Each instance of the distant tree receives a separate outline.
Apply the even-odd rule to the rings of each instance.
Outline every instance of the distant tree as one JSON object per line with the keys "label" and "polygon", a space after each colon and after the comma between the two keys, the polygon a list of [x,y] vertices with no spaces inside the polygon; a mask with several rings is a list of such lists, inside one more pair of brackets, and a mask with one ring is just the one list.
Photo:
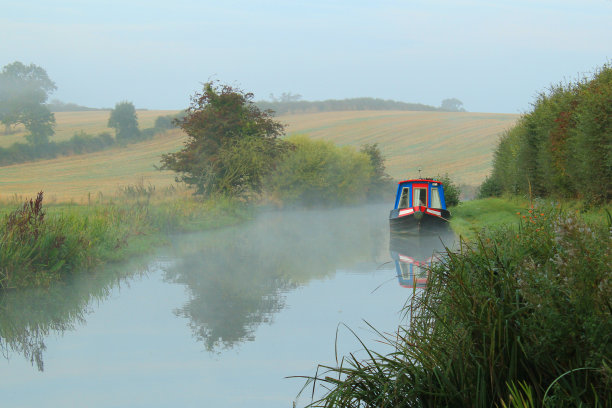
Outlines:
{"label": "distant tree", "polygon": [[108,126],[115,129],[116,139],[119,143],[124,143],[128,141],[138,139],[140,135],[135,107],[131,102],[124,101],[116,104],[110,115]]}
{"label": "distant tree", "polygon": [[178,125],[184,130],[188,137],[185,147],[178,152],[161,155],[162,169],[172,170],[180,174],[177,179],[195,188],[195,193],[206,195],[219,193],[235,196],[251,192],[260,192],[262,187],[262,179],[274,166],[277,157],[289,146],[278,138],[283,134],[284,126],[272,118],[272,111],[262,111],[252,101],[254,95],[227,85],[220,86],[213,82],[204,83],[203,92],[195,94],[184,118],[178,121]]}
{"label": "distant tree", "polygon": [[45,70],[33,64],[27,66],[17,61],[3,67],[0,73],[0,121],[9,133],[11,126],[22,123],[28,132],[27,139],[31,144],[45,144],[54,133],[55,116],[44,104],[47,100],[49,94],[56,89],[55,83],[50,80]]}
{"label": "distant tree", "polygon": [[298,94],[293,94],[290,92],[283,92],[279,98],[275,98],[274,94],[270,94],[270,100],[274,102],[288,103],[293,102],[297,102],[301,100],[302,99],[302,95]]}
{"label": "distant tree", "polygon": [[463,107],[463,102],[458,99],[454,98],[450,98],[448,99],[444,99],[441,103],[441,107],[440,105],[441,110],[445,111],[458,112],[465,112],[465,109]]}
{"label": "distant tree", "polygon": [[393,179],[386,173],[385,160],[379,148],[377,142],[373,144],[363,144],[359,152],[366,154],[370,160],[371,166],[372,164],[373,173],[370,179],[370,188],[368,192],[368,198],[372,200],[382,199],[385,195],[385,193],[393,191]]}

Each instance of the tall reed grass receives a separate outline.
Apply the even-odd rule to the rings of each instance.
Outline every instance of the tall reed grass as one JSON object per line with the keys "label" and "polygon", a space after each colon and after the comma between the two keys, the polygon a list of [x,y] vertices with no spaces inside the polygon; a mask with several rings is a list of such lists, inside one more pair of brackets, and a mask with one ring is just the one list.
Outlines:
{"label": "tall reed grass", "polygon": [[458,251],[449,252],[442,263],[433,266],[428,288],[405,310],[414,312],[394,336],[386,335],[381,339],[394,347],[394,352],[383,355],[367,349],[365,359],[352,354],[340,360],[337,366],[320,366],[316,375],[310,380],[313,387],[325,390],[325,396],[311,405],[317,407],[439,407],[443,406],[496,407],[543,407],[574,406],[612,407],[612,220],[605,225],[588,225],[575,215],[553,209],[531,208],[515,215],[521,221],[518,228],[504,227],[481,232],[473,243],[462,242]]}
{"label": "tall reed grass", "polygon": [[113,198],[104,200],[100,197],[96,204],[89,200],[89,205],[56,205],[47,209],[43,208],[43,192],[39,193],[36,198],[28,200],[15,210],[0,212],[4,214],[0,226],[0,289],[47,286],[71,274],[93,268],[99,264],[124,260],[134,255],[150,251],[165,242],[167,234],[211,228],[237,223],[249,217],[249,211],[241,204],[224,197],[202,201],[176,194],[176,191],[165,190],[158,193],[152,188],[136,186],[126,189]]}

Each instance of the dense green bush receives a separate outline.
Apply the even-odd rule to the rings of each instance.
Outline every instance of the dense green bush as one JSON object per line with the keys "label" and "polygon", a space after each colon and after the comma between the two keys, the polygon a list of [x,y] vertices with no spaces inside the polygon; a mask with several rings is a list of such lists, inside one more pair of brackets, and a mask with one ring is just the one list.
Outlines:
{"label": "dense green bush", "polygon": [[304,135],[298,135],[285,139],[295,147],[286,152],[278,164],[275,170],[266,180],[264,184],[271,195],[283,203],[290,205],[306,206],[359,203],[364,202],[367,196],[373,169],[369,156],[350,147],[339,147],[330,142],[319,140],[313,140]]}
{"label": "dense green bush", "polygon": [[443,184],[444,188],[444,192],[445,200],[447,207],[453,207],[459,205],[460,201],[461,190],[457,184],[452,180],[448,174],[438,175],[432,179],[437,180]]}
{"label": "dense green bush", "polygon": [[548,93],[540,94],[532,110],[521,118],[516,126],[502,136],[495,152],[493,171],[489,182],[500,186],[504,192],[512,194],[578,198],[597,203],[609,201],[612,197],[612,67],[605,65],[591,79],[572,84],[551,87]]}
{"label": "dense green bush", "polygon": [[502,195],[503,191],[502,187],[498,181],[492,176],[488,176],[478,188],[477,197],[478,198],[498,197]]}
{"label": "dense green bush", "polygon": [[611,225],[588,225],[573,215],[550,209],[532,208],[516,216],[521,220],[520,227],[481,232],[475,244],[462,243],[457,251],[448,253],[442,262],[433,266],[427,288],[423,293],[417,293],[405,312],[412,313],[408,326],[400,327],[396,335],[385,338],[397,350],[385,356],[368,350],[368,358],[360,359],[355,355],[317,376],[317,385],[330,388],[330,392],[313,406],[337,407],[398,406],[413,407],[467,406],[474,407],[510,406],[540,407],[575,406],[612,407],[612,246]]}

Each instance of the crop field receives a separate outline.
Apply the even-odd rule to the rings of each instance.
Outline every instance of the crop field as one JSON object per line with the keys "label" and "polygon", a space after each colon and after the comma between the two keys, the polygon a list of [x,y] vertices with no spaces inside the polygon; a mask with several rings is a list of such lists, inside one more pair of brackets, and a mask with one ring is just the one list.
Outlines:
{"label": "crop field", "polygon": [[[493,150],[501,133],[512,126],[519,116],[510,114],[395,111],[358,111],[354,112],[330,112],[281,116],[276,119],[287,125],[287,134],[303,133],[317,139],[329,140],[340,145],[360,146],[366,143],[378,143],[387,160],[387,171],[396,179],[416,177],[420,166],[424,175],[448,174],[459,182],[477,186],[490,171]],[[84,202],[101,197],[111,197],[121,188],[141,184],[154,186],[159,190],[174,184],[174,173],[157,171],[154,166],[160,165],[160,154],[180,150],[186,137],[180,130],[174,130],[159,135],[148,141],[95,153],[0,167],[0,201],[34,197],[38,191],[44,190],[46,199],[59,202],[66,201]],[[68,139],[79,129],[94,135],[107,129],[108,111],[56,113],[57,126],[54,140]],[[141,129],[152,126],[157,116],[170,114],[176,111],[137,111]],[[3,145],[9,144],[4,138],[17,135],[0,136]]]}
{"label": "crop field", "polygon": [[462,183],[474,185],[480,184],[492,167],[492,154],[500,134],[514,124],[520,115],[506,114],[455,112],[379,111],[361,111],[357,112],[330,112],[279,117],[281,121],[288,124],[288,133],[304,133],[314,138],[331,140],[340,145],[351,145],[357,147],[366,143],[377,143],[386,159],[387,172],[396,179],[402,179],[418,176],[418,167],[422,168],[422,175],[434,175],[448,173],[455,180]]}
{"label": "crop field", "polygon": [[[88,134],[95,135],[103,132],[107,132],[114,136],[114,129],[106,127],[110,116],[110,110],[102,110],[100,111],[62,112],[54,113],[56,121],[55,134],[50,140],[57,142],[70,139],[76,132],[83,131]],[[140,130],[141,129],[153,127],[156,117],[160,116],[177,113],[177,111],[162,111],[136,110]],[[24,126],[20,125],[12,128],[13,132],[8,135],[4,133],[4,129],[0,127],[0,147],[5,148],[17,142],[25,142],[24,137],[26,133]]]}

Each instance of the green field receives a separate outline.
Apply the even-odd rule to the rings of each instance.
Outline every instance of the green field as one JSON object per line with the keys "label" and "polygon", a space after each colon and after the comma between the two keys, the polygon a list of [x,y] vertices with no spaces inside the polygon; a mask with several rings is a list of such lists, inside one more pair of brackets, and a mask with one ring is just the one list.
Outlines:
{"label": "green field", "polygon": [[[423,168],[423,176],[447,173],[458,182],[474,185],[479,184],[490,170],[493,150],[501,133],[513,125],[519,116],[508,114],[393,111],[356,111],[352,112],[330,112],[281,116],[276,119],[287,125],[287,134],[304,133],[316,139],[330,140],[340,145],[359,146],[366,143],[378,143],[387,160],[387,170],[396,179],[418,176],[417,167]],[[179,130],[158,135],[152,140],[95,153],[0,167],[0,202],[19,197],[32,197],[42,189],[50,201],[65,201],[86,202],[89,197],[112,196],[119,188],[140,183],[151,184],[161,189],[174,183],[174,173],[155,170],[161,154],[180,149],[186,137]],[[69,139],[76,131],[82,130],[91,134],[107,131],[108,111],[56,113],[56,135],[51,139],[57,141]],[[157,116],[176,113],[172,111],[137,111],[140,128],[151,127]],[[0,136],[0,146],[5,147],[18,140],[23,142],[23,133]]]}

